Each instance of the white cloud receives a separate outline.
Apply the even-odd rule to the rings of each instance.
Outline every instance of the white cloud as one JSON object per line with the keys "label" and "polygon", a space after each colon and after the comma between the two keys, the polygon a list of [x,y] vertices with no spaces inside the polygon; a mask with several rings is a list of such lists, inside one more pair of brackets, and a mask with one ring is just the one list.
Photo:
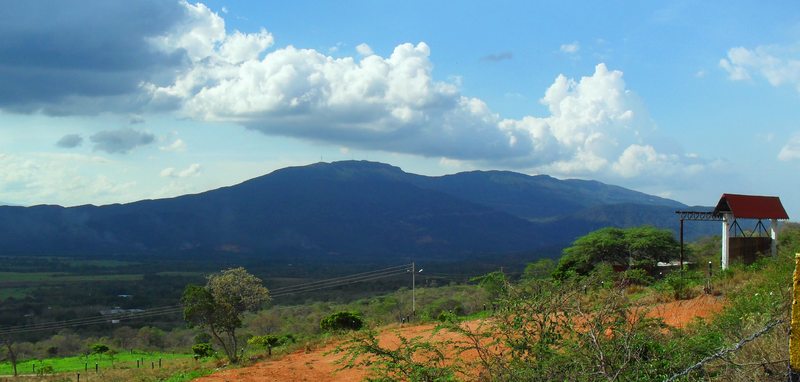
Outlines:
{"label": "white cloud", "polygon": [[227,7],[224,6],[220,9],[224,12],[222,13],[226,13],[227,14],[229,12],[227,8]]}
{"label": "white cloud", "polygon": [[703,69],[702,69],[695,73],[695,78],[704,78],[706,74],[706,71]]}
{"label": "white cloud", "polygon": [[566,53],[572,54],[577,53],[580,49],[580,45],[578,41],[576,41],[571,44],[565,44],[561,45],[560,50],[561,52]]}
{"label": "white cloud", "polygon": [[727,52],[728,59],[720,59],[720,66],[729,72],[729,79],[734,81],[751,79],[750,71],[762,75],[772,86],[779,86],[785,84],[794,85],[800,92],[800,59],[798,59],[798,47],[760,46],[753,50],[749,50],[743,47],[732,48]]}
{"label": "white cloud", "polygon": [[800,159],[800,135],[795,135],[781,150],[778,155],[778,159],[785,161]]}
{"label": "white cloud", "polygon": [[[169,86],[144,85],[153,96],[152,104],[177,104],[184,116],[200,121],[229,121],[266,134],[288,136],[353,148],[411,154],[571,175],[603,174],[613,177],[649,177],[660,180],[686,172],[694,173],[703,168],[702,159],[685,156],[678,144],[669,146],[658,135],[657,128],[642,100],[626,88],[621,72],[608,70],[605,64],[599,64],[593,74],[578,81],[559,76],[540,101],[550,109],[550,116],[543,118],[528,116],[517,120],[500,118],[481,99],[464,97],[456,84],[433,80],[429,48],[426,43],[398,45],[388,58],[377,56],[365,43],[356,47],[363,58],[335,58],[316,51],[289,46],[261,55],[274,41],[265,31],[256,35],[226,34],[223,20],[200,5],[188,5],[197,16],[195,24],[161,40],[162,46],[180,47],[190,52],[194,65]],[[575,53],[580,49],[579,43],[563,45],[564,52]],[[177,174],[174,169],[164,174]]]}
{"label": "white cloud", "polygon": [[175,168],[171,167],[162,170],[159,176],[165,177],[178,178],[184,178],[196,176],[200,175],[202,167],[200,163],[191,164],[187,169],[178,172]]}
{"label": "white cloud", "polygon": [[359,54],[363,56],[368,56],[373,55],[373,51],[370,47],[370,46],[365,43],[359,44],[361,45],[356,46],[356,49]]}
{"label": "white cloud", "polygon": [[196,189],[193,185],[184,183],[178,180],[172,180],[169,185],[163,187],[157,191],[153,193],[151,197],[155,199],[162,198],[174,197],[184,195],[196,191]]}
{"label": "white cloud", "polygon": [[102,157],[77,154],[37,153],[30,154],[0,154],[0,199],[22,205],[40,204],[44,200],[51,204],[70,205],[92,203],[107,203],[135,199],[132,195],[138,182],[120,180],[104,173],[110,170],[109,165],[117,163]]}
{"label": "white cloud", "polygon": [[185,152],[187,149],[187,144],[183,141],[180,139],[178,139],[174,141],[174,142],[167,146],[161,146],[160,145],[159,150],[164,151],[172,151]]}

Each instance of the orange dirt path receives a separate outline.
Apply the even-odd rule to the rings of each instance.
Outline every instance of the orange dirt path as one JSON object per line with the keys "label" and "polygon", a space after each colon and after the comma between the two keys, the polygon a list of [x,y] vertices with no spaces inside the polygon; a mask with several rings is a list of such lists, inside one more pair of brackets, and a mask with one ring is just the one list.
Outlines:
{"label": "orange dirt path", "polygon": [[[208,382],[227,382],[231,381],[244,382],[293,382],[310,381],[328,382],[333,381],[352,382],[361,381],[365,375],[365,369],[353,369],[340,371],[334,375],[338,367],[332,363],[343,355],[341,354],[323,354],[335,348],[335,344],[329,344],[307,352],[301,350],[282,357],[264,361],[249,367],[221,371],[193,381]],[[702,295],[694,299],[679,301],[649,306],[648,317],[661,317],[669,326],[682,327],[696,317],[706,317],[722,310],[726,299],[719,297]],[[428,337],[433,325],[408,326],[396,330],[408,339],[415,336]],[[378,337],[382,343],[397,344],[395,332],[391,330],[384,330]],[[451,338],[456,339],[456,333],[441,333],[435,338],[440,339]]]}

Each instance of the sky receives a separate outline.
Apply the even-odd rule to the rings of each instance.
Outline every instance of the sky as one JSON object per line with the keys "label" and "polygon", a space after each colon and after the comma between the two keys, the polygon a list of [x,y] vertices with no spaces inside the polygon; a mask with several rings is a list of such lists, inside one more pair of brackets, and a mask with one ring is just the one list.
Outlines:
{"label": "sky", "polygon": [[352,159],[386,162],[409,172],[434,176],[474,170],[502,170],[601,181],[695,205],[714,205],[723,193],[779,196],[793,221],[800,219],[800,42],[800,5],[793,1],[757,2],[729,1],[560,1],[482,2],[380,1],[320,2],[208,1],[201,3],[167,0],[71,0],[55,1],[2,2],[6,11],[0,14],[0,202],[17,205],[98,205],[177,196],[236,184],[284,167]]}

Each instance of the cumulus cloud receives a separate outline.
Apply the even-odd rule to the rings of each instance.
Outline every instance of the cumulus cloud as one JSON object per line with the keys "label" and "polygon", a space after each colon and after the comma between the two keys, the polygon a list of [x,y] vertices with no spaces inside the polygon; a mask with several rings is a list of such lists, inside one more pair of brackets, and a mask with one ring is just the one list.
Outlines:
{"label": "cumulus cloud", "polygon": [[0,15],[0,71],[0,110],[28,113],[38,111],[50,114],[92,114],[102,111],[131,109],[141,105],[139,85],[143,81],[163,83],[163,75],[171,73],[183,63],[184,51],[155,51],[147,39],[166,34],[187,18],[187,6],[176,1],[147,0],[123,2],[110,2],[103,0],[66,0],[55,2],[31,1],[6,2]]}
{"label": "cumulus cloud", "polygon": [[754,51],[741,47],[731,48],[727,53],[728,59],[721,59],[719,65],[729,73],[729,79],[735,81],[752,79],[751,72],[762,76],[773,86],[779,86],[785,84],[794,85],[800,92],[800,57],[797,53],[799,47],[759,46]]}
{"label": "cumulus cloud", "polygon": [[153,134],[128,128],[123,128],[116,130],[112,130],[102,131],[90,136],[90,140],[94,143],[93,151],[104,151],[110,154],[117,153],[125,154],[137,147],[149,144],[153,142],[155,138]]}
{"label": "cumulus cloud", "polygon": [[561,45],[560,50],[561,52],[566,53],[572,54],[576,53],[580,50],[580,46],[578,41],[576,41],[571,44],[565,44]]}
{"label": "cumulus cloud", "polygon": [[164,151],[176,151],[183,152],[187,150],[187,144],[183,141],[180,139],[178,139],[174,141],[174,142],[167,146],[161,146],[160,145],[159,150]]}
{"label": "cumulus cloud", "polygon": [[67,134],[61,138],[56,142],[56,146],[62,148],[73,148],[81,145],[84,139],[78,134]]}
{"label": "cumulus cloud", "polygon": [[788,161],[798,159],[800,159],[800,135],[795,135],[781,150],[778,155],[778,158],[783,161]]}
{"label": "cumulus cloud", "polygon": [[[549,116],[508,119],[494,113],[484,101],[462,95],[456,82],[435,81],[429,46],[424,43],[398,45],[387,58],[376,55],[365,43],[356,47],[362,58],[335,58],[317,51],[289,46],[268,52],[275,40],[266,30],[250,34],[226,31],[224,20],[204,5],[180,2],[174,12],[159,15],[158,26],[138,31],[134,26],[125,27],[140,44],[132,44],[138,54],[145,45],[151,60],[138,66],[136,59],[122,72],[134,75],[137,90],[123,89],[98,95],[87,103],[113,112],[115,103],[126,100],[143,111],[177,111],[179,116],[201,121],[229,121],[266,134],[294,137],[357,149],[378,150],[440,158],[449,163],[485,163],[539,172],[662,179],[680,174],[701,172],[706,164],[700,158],[687,157],[679,146],[666,144],[641,98],[627,88],[621,73],[599,64],[592,75],[576,80],[558,76],[539,101],[549,109]],[[101,132],[90,137],[96,150],[122,154],[153,141],[154,135],[128,128]],[[94,97],[95,93],[71,89],[61,98]],[[513,58],[512,51],[484,57],[489,62]],[[164,169],[164,176],[176,178],[190,170]],[[577,42],[561,47],[567,53],[576,53],[580,48]],[[80,62],[100,57],[87,47],[89,55]],[[163,149],[181,149],[178,141]],[[744,65],[742,61],[732,59],[730,66]],[[111,16],[106,22],[127,22]],[[103,69],[115,74],[113,64]]]}
{"label": "cumulus cloud", "polygon": [[184,178],[196,176],[200,175],[202,167],[200,163],[191,164],[187,169],[178,172],[175,168],[171,167],[162,170],[159,176],[165,177],[176,178]]}
{"label": "cumulus cloud", "polygon": [[482,57],[479,61],[482,62],[498,62],[506,60],[510,60],[514,58],[514,53],[510,51],[505,51],[498,54],[490,54]]}
{"label": "cumulus cloud", "polygon": [[370,46],[365,43],[359,44],[361,45],[356,46],[356,49],[359,54],[363,56],[368,56],[373,55],[373,51]]}
{"label": "cumulus cloud", "polygon": [[43,200],[64,205],[70,205],[92,203],[109,203],[137,199],[131,194],[137,186],[137,182],[115,179],[108,175],[103,174],[114,162],[103,157],[74,154],[37,153],[33,154],[0,154],[0,200],[12,201],[16,204],[26,205],[41,204]]}

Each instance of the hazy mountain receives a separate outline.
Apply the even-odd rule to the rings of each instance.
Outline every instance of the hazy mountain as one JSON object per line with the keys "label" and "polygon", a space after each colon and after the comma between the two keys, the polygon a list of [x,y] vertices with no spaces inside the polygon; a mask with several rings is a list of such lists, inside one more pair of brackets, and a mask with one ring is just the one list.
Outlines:
{"label": "hazy mountain", "polygon": [[438,177],[428,177],[407,173],[390,165],[360,161],[347,161],[288,168],[229,187],[170,199],[148,200],[121,205],[64,207],[56,206],[0,207],[0,245],[5,253],[71,254],[90,253],[216,253],[235,252],[261,256],[295,253],[332,257],[343,256],[435,256],[451,258],[466,254],[525,252],[541,247],[568,243],[578,236],[605,225],[624,226],[646,224],[667,227],[679,223],[673,211],[686,206],[678,202],[592,181],[559,180],[546,176],[530,176],[509,172],[470,172]]}

